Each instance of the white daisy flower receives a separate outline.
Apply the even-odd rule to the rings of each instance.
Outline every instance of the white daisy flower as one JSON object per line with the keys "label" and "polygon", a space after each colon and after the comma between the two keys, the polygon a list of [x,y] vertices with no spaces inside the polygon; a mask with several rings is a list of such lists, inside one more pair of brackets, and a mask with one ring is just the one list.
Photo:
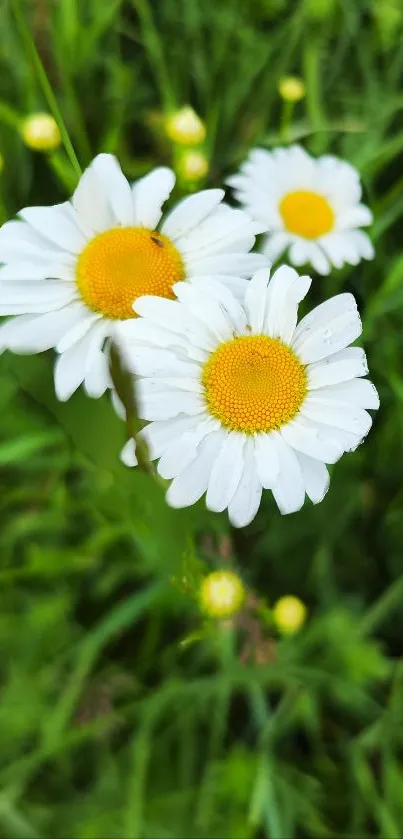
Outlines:
{"label": "white daisy flower", "polygon": [[84,173],[71,201],[51,207],[29,207],[20,212],[20,220],[7,222],[0,231],[0,315],[18,315],[0,328],[0,348],[22,353],[37,353],[55,347],[59,355],[55,368],[55,389],[60,400],[67,400],[83,381],[88,394],[97,398],[111,385],[105,348],[119,321],[136,317],[131,304],[137,297],[146,294],[174,298],[173,285],[180,280],[196,281],[205,276],[217,278],[235,290],[241,288],[247,276],[266,262],[262,255],[249,253],[260,227],[241,210],[235,210],[223,203],[224,192],[220,189],[204,190],[182,200],[160,224],[163,204],[169,196],[175,181],[174,172],[164,167],[155,169],[130,187],[113,155],[99,154]]}
{"label": "white daisy flower", "polygon": [[237,175],[230,177],[226,183],[234,187],[237,198],[247,212],[257,221],[264,224],[269,231],[263,247],[263,252],[271,262],[276,260],[289,248],[289,261],[296,266],[311,264],[318,274],[327,275],[333,266],[340,269],[344,264],[356,265],[363,259],[373,259],[374,249],[368,236],[358,228],[371,224],[372,214],[369,208],[360,203],[362,191],[358,171],[348,163],[330,155],[314,159],[301,146],[292,146],[284,149],[280,148],[270,152],[260,149],[253,150]]}
{"label": "white daisy flower", "polygon": [[257,513],[263,488],[270,489],[282,514],[300,510],[306,494],[316,504],[324,497],[330,483],[326,464],[335,463],[344,452],[354,450],[368,433],[372,420],[366,408],[378,409],[379,401],[375,387],[366,379],[367,365],[363,349],[349,346],[361,333],[361,323],[353,295],[346,293],[335,296],[317,307],[297,324],[298,305],[310,287],[311,279],[286,266],[276,270],[270,282],[268,269],[258,271],[247,287],[242,305],[224,285],[203,281],[198,287],[179,282],[175,287],[177,302],[148,297],[137,300],[135,307],[141,318],[120,324],[121,347],[129,367],[141,377],[136,379],[136,393],[140,416],[151,423],[142,430],[152,458],[159,458],[158,471],[164,479],[173,479],[166,497],[173,508],[194,504],[205,492],[207,508],[218,512],[228,508],[231,523],[239,527],[248,524]]}

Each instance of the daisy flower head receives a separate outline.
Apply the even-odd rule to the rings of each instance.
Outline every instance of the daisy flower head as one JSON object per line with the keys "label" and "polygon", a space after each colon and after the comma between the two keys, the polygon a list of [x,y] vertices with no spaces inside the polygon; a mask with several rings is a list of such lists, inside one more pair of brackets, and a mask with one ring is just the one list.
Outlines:
{"label": "daisy flower head", "polygon": [[335,463],[344,453],[355,449],[367,434],[373,420],[366,409],[379,407],[376,388],[365,378],[367,367],[363,349],[348,346],[361,334],[361,323],[353,295],[346,293],[330,298],[297,323],[298,305],[309,289],[311,280],[289,267],[280,267],[269,281],[269,269],[259,270],[248,284],[242,304],[225,286],[206,280],[196,285],[178,283],[175,287],[177,301],[145,297],[135,303],[140,319],[119,325],[127,365],[140,377],[135,380],[139,415],[150,423],[141,432],[148,445],[151,458],[159,458],[158,471],[164,479],[173,479],[166,497],[172,507],[190,506],[205,494],[208,509],[219,512],[228,508],[230,521],[238,527],[248,524],[257,515],[263,488],[270,489],[282,514],[300,510],[306,494],[315,504],[322,500],[330,484],[326,464]]}
{"label": "daisy flower head", "polygon": [[266,261],[262,255],[249,253],[261,227],[241,210],[236,210],[223,203],[224,192],[220,189],[203,190],[184,199],[161,221],[163,205],[173,189],[175,177],[170,168],[158,167],[130,187],[114,156],[100,153],[84,173],[70,201],[50,207],[31,207],[21,210],[19,219],[7,222],[0,231],[0,315],[17,315],[0,327],[0,348],[22,353],[35,353],[55,348],[59,355],[55,367],[55,386],[58,399],[67,400],[82,382],[89,396],[98,397],[111,385],[108,363],[107,342],[114,336],[117,322],[136,317],[132,303],[142,294],[174,298],[173,286],[180,280],[196,281],[205,276],[218,279],[239,292],[251,272]]}
{"label": "daisy flower head", "polygon": [[301,146],[295,145],[288,148],[279,148],[271,152],[261,149],[253,150],[237,174],[229,178],[227,183],[235,189],[235,194],[239,202],[256,221],[264,224],[269,232],[262,249],[269,260],[275,262],[287,249],[289,261],[296,266],[310,264],[318,274],[328,275],[332,267],[341,268],[344,264],[357,265],[361,259],[373,259],[374,251],[370,238],[360,228],[372,223],[372,214],[368,207],[360,203],[362,190],[358,171],[350,164],[333,156],[327,155],[314,159]]}

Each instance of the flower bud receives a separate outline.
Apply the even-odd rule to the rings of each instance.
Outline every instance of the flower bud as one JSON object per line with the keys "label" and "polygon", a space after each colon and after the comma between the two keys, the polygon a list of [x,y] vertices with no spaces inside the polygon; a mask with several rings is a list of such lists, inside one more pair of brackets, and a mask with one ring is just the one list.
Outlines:
{"label": "flower bud", "polygon": [[204,141],[206,134],[206,128],[204,124],[192,107],[185,106],[180,109],[170,114],[165,121],[165,131],[170,140],[178,145],[198,145]]}
{"label": "flower bud", "polygon": [[201,180],[207,175],[209,167],[208,159],[204,153],[200,151],[190,151],[184,151],[181,155],[178,162],[178,173],[182,180],[188,182],[193,182]]}
{"label": "flower bud", "polygon": [[242,606],[245,598],[245,588],[239,576],[235,573],[231,571],[215,571],[206,576],[201,583],[199,594],[202,607],[205,613],[214,618],[227,618],[232,616],[238,612]]}
{"label": "flower bud", "polygon": [[297,77],[289,76],[281,79],[278,85],[278,91],[283,100],[288,102],[295,103],[304,98],[305,94],[305,85],[302,79]]}
{"label": "flower bud", "polygon": [[36,151],[47,152],[55,150],[61,143],[61,137],[59,128],[55,120],[50,114],[42,113],[34,113],[24,119],[22,126],[22,136],[25,144],[30,148]]}
{"label": "flower bud", "polygon": [[307,609],[300,599],[291,595],[280,598],[273,607],[273,617],[278,630],[283,634],[290,635],[298,632],[306,621],[307,613]]}

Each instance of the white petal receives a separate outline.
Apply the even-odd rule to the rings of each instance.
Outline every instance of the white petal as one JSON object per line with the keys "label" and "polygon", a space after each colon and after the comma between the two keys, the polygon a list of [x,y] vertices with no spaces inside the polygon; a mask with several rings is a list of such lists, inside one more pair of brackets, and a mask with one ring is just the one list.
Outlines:
{"label": "white petal", "polygon": [[175,477],[179,474],[196,458],[198,445],[202,442],[202,440],[219,427],[219,422],[208,418],[198,423],[193,429],[187,431],[173,442],[164,452],[158,464],[158,471],[161,476],[166,479],[171,479]]}
{"label": "white petal", "polygon": [[135,453],[136,447],[135,439],[131,439],[127,440],[120,453],[120,459],[125,466],[129,467],[134,467],[138,464],[137,458]]}
{"label": "white petal", "polygon": [[314,429],[319,434],[321,439],[330,439],[340,444],[343,448],[345,452],[355,451],[363,440],[362,436],[331,426],[312,420],[305,416],[302,409],[300,416],[306,426],[307,424]]}
{"label": "white petal", "polygon": [[193,378],[193,383],[190,389],[195,389],[194,381],[200,381],[201,369],[198,364],[182,361],[174,352],[145,345],[144,346],[133,344],[130,350],[130,355],[128,368],[138,376],[149,377],[163,377],[165,381],[173,377],[182,381],[175,384],[176,387],[187,387],[186,382]]}
{"label": "white petal", "polygon": [[229,505],[228,512],[231,523],[236,527],[243,527],[249,524],[255,517],[259,508],[262,492],[262,486],[258,477],[254,455],[254,446],[253,439],[249,438],[245,443],[244,454],[244,465],[242,474],[236,491]]}
{"label": "white petal", "polygon": [[318,460],[315,460],[298,452],[297,456],[301,470],[306,493],[310,499],[315,504],[320,503],[323,499],[327,492],[329,487],[330,481],[329,475],[325,464]]}
{"label": "white petal", "polygon": [[166,167],[158,167],[144,177],[138,180],[132,187],[132,196],[134,211],[135,224],[139,226],[143,226],[151,229],[155,229],[160,220],[162,212],[162,206],[168,198],[175,184],[175,176],[172,170]]}
{"label": "white petal", "polygon": [[351,230],[346,234],[353,247],[361,258],[368,260],[372,260],[375,256],[375,251],[372,242],[367,234],[360,230]]}
{"label": "white petal", "polygon": [[168,215],[161,228],[162,232],[175,241],[182,236],[195,227],[221,202],[224,197],[224,190],[218,189],[212,189],[201,191],[181,200],[173,210]]}
{"label": "white petal", "polygon": [[285,442],[294,449],[307,455],[312,458],[324,461],[326,463],[335,463],[342,455],[344,451],[343,447],[337,440],[333,440],[330,435],[326,436],[311,424],[307,423],[302,417],[298,417],[281,428],[281,435]]}
{"label": "white petal", "polygon": [[277,260],[288,246],[292,243],[292,238],[288,232],[284,231],[280,231],[269,234],[262,244],[262,254],[271,262],[276,262]]}
{"label": "white petal", "polygon": [[311,284],[311,278],[307,276],[300,277],[294,269],[287,266],[281,266],[273,275],[269,284],[267,302],[267,311],[265,325],[265,333],[279,339],[288,344],[294,333],[297,322],[298,305],[308,292]]}
{"label": "white petal", "polygon": [[[237,301],[243,304],[246,290],[249,280],[245,278],[223,275],[216,277],[211,277],[215,282],[219,282],[220,286],[230,291]],[[191,279],[192,284],[196,284],[200,278],[198,277]]]}
{"label": "white petal", "polygon": [[346,263],[352,265],[357,265],[361,258],[359,252],[353,243],[350,232],[340,232],[334,231],[320,238],[320,244],[327,256],[329,260],[336,268],[340,268]]}
{"label": "white petal", "polygon": [[206,498],[206,505],[208,509],[217,512],[221,512],[228,506],[234,495],[239,483],[243,469],[243,451],[245,440],[245,436],[234,432],[230,432],[225,439],[211,471]]}
{"label": "white petal", "polygon": [[276,483],[272,490],[276,502],[279,509],[282,514],[287,514],[298,511],[303,506],[305,495],[305,489],[302,477],[302,472],[296,455],[292,448],[286,444],[280,434],[273,432],[273,436],[275,440],[280,467],[278,478]]}
{"label": "white petal", "polygon": [[358,347],[349,347],[336,353],[321,361],[308,365],[307,369],[309,390],[313,390],[319,388],[347,381],[356,377],[365,376],[368,372],[368,367],[366,357],[364,350]]}
{"label": "white petal", "polygon": [[178,508],[189,506],[197,502],[202,496],[206,492],[212,468],[225,440],[226,434],[222,429],[213,432],[201,442],[195,460],[183,471],[174,480],[168,490],[166,497],[167,502],[171,507]]}
{"label": "white petal", "polygon": [[316,161],[315,184],[318,191],[329,199],[338,212],[347,206],[358,203],[361,197],[361,189],[358,171],[347,162],[335,157],[331,155],[324,155]]}
{"label": "white petal", "polygon": [[138,381],[138,387],[139,403],[138,408],[140,417],[149,420],[162,420],[172,418],[177,416],[181,413],[186,413],[192,415],[201,413],[205,410],[204,401],[196,394],[187,392],[175,391],[173,389],[157,390],[154,393],[150,388],[146,388],[144,382]]}
{"label": "white petal", "polygon": [[379,397],[375,386],[368,379],[353,379],[349,381],[345,381],[339,384],[321,388],[315,391],[315,395],[328,399],[331,399],[341,403],[367,409],[379,409]]}
{"label": "white petal", "polygon": [[87,236],[93,236],[110,228],[116,226],[116,220],[110,207],[103,180],[99,176],[98,166],[94,165],[98,159],[95,158],[83,174],[75,191],[72,198],[72,204],[78,216],[79,222],[81,227]]}
{"label": "white petal", "polygon": [[305,239],[301,238],[296,238],[291,246],[289,253],[289,260],[293,265],[300,266],[307,264],[310,260],[310,250],[309,245]]}
{"label": "white petal", "polygon": [[350,206],[341,212],[337,224],[338,228],[343,230],[345,229],[366,226],[371,224],[373,220],[373,216],[371,211],[367,206],[360,204],[354,206]]}
{"label": "white petal", "polygon": [[306,242],[305,245],[309,261],[318,274],[325,276],[330,273],[330,266],[329,261],[320,246],[315,242]]}
{"label": "white petal", "polygon": [[63,353],[82,339],[85,334],[99,321],[102,319],[102,316],[96,313],[91,312],[84,306],[82,306],[71,329],[68,329],[56,346],[56,351],[59,353]]}
{"label": "white petal", "polygon": [[199,424],[201,420],[200,416],[189,416],[183,414],[169,420],[153,422],[148,425],[140,432],[140,436],[144,439],[149,449],[149,454],[152,460],[161,457],[165,451],[178,437],[194,428]]}
{"label": "white petal", "polygon": [[225,341],[232,337],[233,333],[233,327],[232,323],[219,303],[206,296],[197,288],[189,283],[182,282],[175,284],[174,289],[180,301],[185,304],[187,310],[193,315],[207,324],[209,329],[220,342]]}
{"label": "white petal", "polygon": [[111,391],[111,398],[112,404],[116,413],[118,417],[124,421],[126,420],[126,410],[124,405],[117,393],[113,388]]}
{"label": "white petal", "polygon": [[71,259],[64,263],[50,261],[47,259],[39,259],[27,262],[19,261],[10,263],[0,268],[0,281],[12,282],[17,281],[29,282],[50,279],[57,279],[63,281],[74,282],[74,264],[75,260]]}
{"label": "white petal", "polygon": [[64,334],[73,327],[80,317],[83,309],[81,303],[73,303],[57,311],[39,315],[28,316],[23,315],[10,321],[0,328],[0,345],[18,353],[35,353],[47,350],[58,344]]}
{"label": "white petal", "polygon": [[27,314],[28,315],[20,315],[14,318],[10,318],[7,322],[0,324],[0,352],[2,353],[5,349],[9,349],[9,340],[12,340],[14,335],[24,332],[25,325],[29,326],[35,318],[35,316]]}
{"label": "white petal", "polygon": [[44,238],[49,239],[55,245],[72,254],[76,254],[86,245],[86,239],[83,233],[65,211],[66,205],[70,205],[70,201],[63,204],[56,205],[49,207],[27,207],[20,211],[19,215],[33,228],[41,234]]}
{"label": "white petal", "polygon": [[80,385],[84,378],[85,374],[86,352],[86,347],[80,342],[78,342],[64,353],[58,356],[55,363],[54,374],[55,391],[57,398],[61,401],[67,401]]}
{"label": "white petal", "polygon": [[[223,306],[231,321],[234,329],[239,334],[243,334],[247,325],[247,320],[244,308],[239,301],[241,300],[243,304],[244,296],[249,286],[249,282],[240,278],[235,278],[238,285],[238,289],[242,289],[241,293],[239,297],[231,291],[229,287],[223,283],[222,278],[216,277],[198,277],[193,280],[192,285],[202,292],[203,295],[209,297]],[[176,285],[172,288],[176,290]]]}
{"label": "white petal", "polygon": [[336,402],[328,398],[318,397],[316,393],[308,396],[303,405],[302,414],[313,421],[334,427],[362,437],[366,436],[372,424],[372,418],[366,411],[360,408]]}
{"label": "white petal", "polygon": [[91,165],[93,171],[102,187],[103,192],[112,213],[114,221],[123,226],[131,226],[134,222],[134,218],[131,188],[126,178],[123,174],[120,166],[117,160],[113,155],[103,153],[96,156]]}
{"label": "white petal", "polygon": [[345,348],[360,335],[362,327],[355,300],[352,294],[344,293],[331,298],[317,307],[300,322],[294,333],[292,345],[303,363],[311,363],[327,357]]}
{"label": "white petal", "polygon": [[28,262],[38,262],[43,263],[44,259],[51,262],[57,262],[71,264],[73,258],[71,254],[63,251],[49,240],[44,238],[41,234],[24,221],[13,221],[5,222],[0,229],[0,262],[5,263],[9,261]]}
{"label": "white petal", "polygon": [[24,314],[33,313],[41,314],[59,309],[77,298],[77,291],[73,284],[69,284],[56,280],[45,280],[41,281],[27,280],[26,282],[20,281],[0,283],[0,315]]}
{"label": "white petal", "polygon": [[107,323],[98,321],[73,343],[69,344],[69,348],[58,357],[55,367],[55,387],[58,398],[62,401],[66,401],[84,380],[87,394],[98,399],[111,384],[107,359],[101,352],[101,348],[109,327]]}
{"label": "white petal", "polygon": [[252,278],[246,289],[244,305],[248,316],[248,321],[252,334],[261,334],[265,318],[267,298],[267,288],[270,276],[270,268],[265,268],[257,272]]}
{"label": "white petal", "polygon": [[[87,394],[93,398],[100,398],[105,392],[109,388],[113,386],[109,365],[109,356],[106,350],[101,347],[105,336],[101,329],[97,330],[98,323],[92,331],[91,339],[88,349],[86,372],[84,382],[84,387]],[[105,327],[105,324],[100,325]]]}
{"label": "white petal", "polygon": [[192,280],[195,276],[216,275],[246,277],[250,277],[259,269],[267,266],[267,260],[262,254],[252,253],[232,253],[234,254],[217,255],[200,259],[188,258],[185,262],[187,279]]}
{"label": "white petal", "polygon": [[144,296],[137,299],[133,307],[136,312],[150,321],[155,324],[164,327],[168,326],[170,330],[178,333],[181,338],[184,336],[190,336],[193,342],[203,349],[209,351],[215,350],[217,344],[217,340],[209,328],[208,324],[194,317],[180,302],[165,299],[154,296]]}
{"label": "white petal", "polygon": [[176,245],[184,256],[198,259],[211,256],[217,253],[248,252],[254,245],[257,226],[243,210],[236,210],[222,204],[214,211],[198,226],[176,240]]}
{"label": "white petal", "polygon": [[115,337],[124,356],[125,362],[130,370],[137,371],[131,360],[135,358],[135,351],[144,348],[167,350],[171,351],[174,347],[176,353],[185,353],[187,357],[197,358],[203,361],[208,356],[204,352],[190,345],[182,329],[182,333],[165,328],[160,322],[153,324],[148,317],[128,319],[117,323],[115,329]]}
{"label": "white petal", "polygon": [[274,486],[278,477],[280,467],[276,443],[271,434],[258,434],[254,436],[254,445],[257,473],[263,488],[270,489]]}
{"label": "white petal", "polygon": [[199,394],[204,394],[204,387],[201,382],[201,373],[194,377],[187,378],[183,376],[168,376],[163,373],[165,372],[161,370],[161,374],[158,378],[162,387],[172,388],[191,392]]}
{"label": "white petal", "polygon": [[111,376],[109,366],[109,359],[104,350],[99,350],[93,358],[85,376],[84,383],[85,390],[88,396],[98,399],[105,393],[105,391],[113,386],[113,382]]}

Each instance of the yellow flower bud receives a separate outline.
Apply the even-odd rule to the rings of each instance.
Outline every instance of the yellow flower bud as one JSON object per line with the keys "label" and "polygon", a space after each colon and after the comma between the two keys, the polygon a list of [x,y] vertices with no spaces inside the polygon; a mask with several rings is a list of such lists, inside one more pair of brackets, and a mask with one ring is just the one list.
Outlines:
{"label": "yellow flower bud", "polygon": [[165,121],[165,130],[167,135],[171,141],[179,145],[198,145],[204,141],[206,134],[206,129],[204,124],[191,106],[185,106],[180,109],[170,114]]}
{"label": "yellow flower bud", "polygon": [[28,147],[36,151],[48,152],[56,149],[61,143],[61,137],[58,125],[55,120],[51,115],[44,113],[35,113],[25,118],[22,127],[22,136],[25,143]]}
{"label": "yellow flower bud", "polygon": [[294,634],[302,627],[306,620],[307,614],[307,609],[300,599],[291,595],[280,598],[273,607],[273,614],[274,620],[279,631],[283,634]]}
{"label": "yellow flower bud", "polygon": [[200,151],[192,151],[184,151],[179,160],[178,165],[178,172],[184,181],[194,182],[202,179],[207,175],[209,167],[208,159],[204,153]]}
{"label": "yellow flower bud", "polygon": [[235,614],[240,610],[245,598],[245,589],[241,580],[238,575],[231,571],[217,571],[211,573],[205,577],[200,586],[200,600],[203,610],[210,616],[216,618],[227,618]]}
{"label": "yellow flower bud", "polygon": [[278,85],[278,90],[280,95],[285,101],[295,103],[301,100],[305,95],[305,85],[301,78],[289,76],[281,79]]}

